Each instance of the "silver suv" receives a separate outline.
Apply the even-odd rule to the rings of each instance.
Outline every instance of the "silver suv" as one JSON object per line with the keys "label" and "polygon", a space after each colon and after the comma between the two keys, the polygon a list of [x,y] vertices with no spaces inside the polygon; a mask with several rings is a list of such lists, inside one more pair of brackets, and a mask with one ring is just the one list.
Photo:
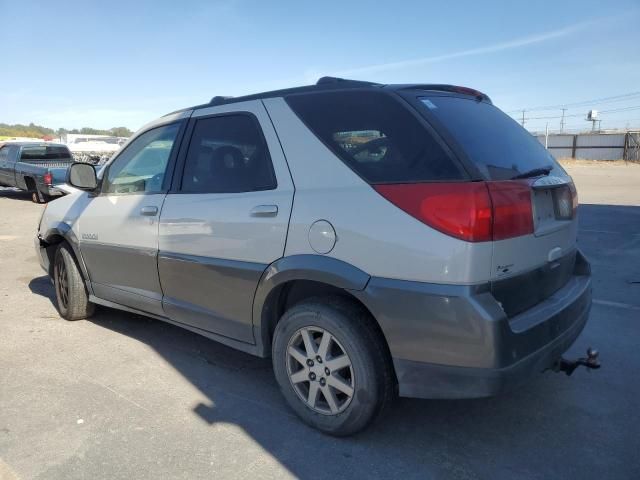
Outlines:
{"label": "silver suv", "polygon": [[69,321],[90,317],[96,304],[139,313],[183,327],[250,354],[272,358],[275,377],[288,404],[306,423],[333,435],[349,435],[366,427],[397,395],[426,398],[465,398],[489,396],[514,386],[553,365],[583,331],[591,305],[590,266],[576,246],[576,191],[570,177],[535,139],[476,90],[448,85],[385,85],[323,77],[316,85],[234,98],[216,97],[209,103],[171,113],[143,127],[99,173],[88,164],[74,164],[68,172],[72,193],[49,204],[43,215],[35,243],[43,267],[54,281],[60,315]]}

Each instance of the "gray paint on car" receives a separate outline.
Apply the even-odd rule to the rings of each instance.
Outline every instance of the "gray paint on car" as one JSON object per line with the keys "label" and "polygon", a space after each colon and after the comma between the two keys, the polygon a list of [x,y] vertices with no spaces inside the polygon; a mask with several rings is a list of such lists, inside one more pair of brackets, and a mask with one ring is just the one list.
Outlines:
{"label": "gray paint on car", "polygon": [[462,367],[407,360],[397,358],[393,359],[394,367],[399,383],[399,395],[403,397],[438,399],[463,399],[488,397],[509,391],[523,384],[529,379],[549,368],[576,340],[584,328],[588,318],[589,308],[572,320],[570,327],[561,334],[542,345],[540,349],[512,364],[502,368],[482,368]]}
{"label": "gray paint on car", "polygon": [[151,294],[147,291],[139,291],[129,288],[125,289],[103,284],[92,282],[92,286],[93,292],[96,297],[111,301],[116,304],[123,305],[140,311],[147,312],[157,315],[164,315],[161,302],[162,296],[159,294]]}
{"label": "gray paint on car", "polygon": [[185,324],[179,322],[163,315],[154,314],[147,311],[125,306],[119,303],[109,301],[91,294],[89,300],[94,303],[107,307],[130,312],[136,314],[146,316],[172,324],[193,332],[243,352],[257,356],[265,356],[262,349],[260,349],[258,345],[254,345],[223,336]]}
{"label": "gray paint on car", "polygon": [[453,286],[375,278],[371,279],[365,290],[352,293],[358,298],[373,312],[386,338],[393,358],[425,363],[474,368],[503,368],[531,354],[570,328],[576,319],[588,312],[591,304],[591,280],[589,276],[573,275],[563,287],[530,309],[509,319],[491,293],[489,284],[478,286]]}
{"label": "gray paint on car", "polygon": [[348,263],[326,256],[313,254],[285,256],[268,266],[261,277],[255,292],[253,303],[253,322],[257,344],[261,347],[266,345],[265,355],[269,355],[269,348],[270,342],[268,325],[263,325],[271,313],[268,308],[273,299],[269,296],[287,282],[293,282],[297,280],[309,280],[329,285],[352,292],[364,289],[371,278],[367,273]]}
{"label": "gray paint on car", "polygon": [[41,266],[51,275],[53,274],[53,264],[56,246],[60,243],[60,238],[67,242],[70,246],[80,267],[87,291],[92,294],[91,278],[87,269],[82,250],[79,247],[79,242],[75,234],[70,225],[64,222],[53,222],[43,234],[39,234],[36,238],[36,247]]}
{"label": "gray paint on car", "polygon": [[102,286],[100,291],[106,296],[102,298],[118,302],[119,300],[126,305],[140,308],[139,302],[144,301],[153,307],[154,313],[161,310],[162,291],[159,282],[157,268],[157,250],[152,248],[123,246],[121,245],[107,244],[91,241],[83,241],[78,244],[86,263],[89,275],[97,295],[98,284]]}
{"label": "gray paint on car", "polygon": [[165,252],[161,252],[158,258],[158,268],[164,293],[163,306],[165,314],[179,322],[191,325],[200,329],[231,337],[244,342],[254,343],[252,328],[252,311],[251,307],[256,287],[267,265],[253,262],[246,262]]}

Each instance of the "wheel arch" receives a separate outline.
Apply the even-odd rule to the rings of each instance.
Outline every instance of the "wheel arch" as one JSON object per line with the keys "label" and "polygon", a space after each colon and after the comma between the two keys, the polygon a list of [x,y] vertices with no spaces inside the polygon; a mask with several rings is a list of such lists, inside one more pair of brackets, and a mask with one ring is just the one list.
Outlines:
{"label": "wheel arch", "polygon": [[38,191],[37,190],[37,184],[34,177],[33,177],[29,175],[24,175],[23,178],[24,183],[28,192],[30,193]]}
{"label": "wheel arch", "polygon": [[58,247],[61,243],[66,242],[71,248],[74,256],[80,268],[81,273],[86,286],[90,294],[93,294],[89,274],[80,249],[78,240],[70,225],[63,222],[57,222],[49,227],[41,237],[49,259],[49,275],[51,275],[56,251]]}
{"label": "wheel arch", "polygon": [[322,296],[343,296],[366,310],[386,344],[386,339],[374,314],[368,306],[354,293],[365,289],[370,279],[367,273],[348,263],[326,256],[304,254],[281,258],[269,266],[262,275],[257,287],[253,305],[253,324],[258,350],[263,357],[271,356],[271,345],[275,326],[286,309],[307,298]]}

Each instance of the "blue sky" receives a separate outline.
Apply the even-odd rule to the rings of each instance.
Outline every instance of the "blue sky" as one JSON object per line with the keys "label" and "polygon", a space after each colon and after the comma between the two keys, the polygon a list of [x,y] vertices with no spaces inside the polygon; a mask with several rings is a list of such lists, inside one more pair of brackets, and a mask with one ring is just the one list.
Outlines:
{"label": "blue sky", "polygon": [[[0,0],[0,123],[37,123],[56,128],[128,126],[133,129],[160,115],[179,108],[208,101],[213,95],[237,95],[316,82],[321,75],[337,75],[386,83],[449,83],[475,87],[490,95],[496,105],[509,112],[524,108],[570,103],[640,91],[640,3],[636,1],[522,1],[480,2],[376,1],[270,2],[249,0],[96,2]],[[602,127],[640,126],[640,108],[602,114]],[[639,95],[593,105],[601,111],[640,105]],[[568,110],[567,129],[586,125],[582,117],[589,105]],[[543,129],[548,121],[552,129],[559,127],[559,119],[531,119],[526,126]],[[526,113],[527,117],[560,115],[559,109]]]}

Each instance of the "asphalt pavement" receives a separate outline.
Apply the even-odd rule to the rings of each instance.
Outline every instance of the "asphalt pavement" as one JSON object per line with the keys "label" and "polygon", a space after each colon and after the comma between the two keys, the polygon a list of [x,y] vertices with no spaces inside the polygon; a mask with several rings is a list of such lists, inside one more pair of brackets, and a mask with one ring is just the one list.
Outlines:
{"label": "asphalt pavement", "polygon": [[97,479],[304,478],[569,479],[640,479],[640,249],[640,166],[582,167],[570,168],[581,195],[579,244],[593,265],[594,303],[589,323],[569,353],[578,356],[589,346],[599,348],[603,369],[589,373],[581,368],[572,375],[544,373],[516,392],[489,399],[457,401],[399,400],[388,416],[361,434],[347,439],[329,438],[305,426],[288,410],[275,384],[269,361],[252,357],[163,322],[103,308],[89,321],[67,322],[59,318],[52,302],[54,290],[36,262],[32,241],[42,206],[31,203],[28,195],[0,188],[0,479]]}

